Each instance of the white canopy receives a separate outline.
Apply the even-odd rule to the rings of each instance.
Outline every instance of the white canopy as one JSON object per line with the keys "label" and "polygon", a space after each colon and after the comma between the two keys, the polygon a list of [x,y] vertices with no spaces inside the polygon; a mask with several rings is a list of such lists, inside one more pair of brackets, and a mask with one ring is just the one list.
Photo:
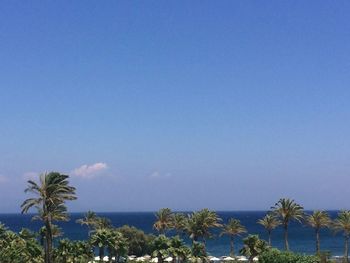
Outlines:
{"label": "white canopy", "polygon": [[168,262],[172,262],[173,260],[173,258],[171,257],[167,257],[164,261]]}
{"label": "white canopy", "polygon": [[210,257],[209,260],[212,261],[220,261],[220,259],[216,257]]}
{"label": "white canopy", "polygon": [[158,258],[152,258],[151,261],[153,263],[157,263],[158,262]]}
{"label": "white canopy", "polygon": [[234,261],[235,259],[231,257],[226,257],[222,260],[227,261]]}

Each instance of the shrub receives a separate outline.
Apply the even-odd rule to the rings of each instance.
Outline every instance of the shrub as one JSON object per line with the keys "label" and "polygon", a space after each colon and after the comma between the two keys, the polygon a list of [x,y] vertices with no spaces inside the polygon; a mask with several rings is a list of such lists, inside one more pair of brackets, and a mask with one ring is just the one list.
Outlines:
{"label": "shrub", "polygon": [[318,263],[320,262],[319,258],[315,256],[305,255],[289,252],[280,251],[276,249],[272,249],[270,250],[265,252],[259,256],[259,263]]}

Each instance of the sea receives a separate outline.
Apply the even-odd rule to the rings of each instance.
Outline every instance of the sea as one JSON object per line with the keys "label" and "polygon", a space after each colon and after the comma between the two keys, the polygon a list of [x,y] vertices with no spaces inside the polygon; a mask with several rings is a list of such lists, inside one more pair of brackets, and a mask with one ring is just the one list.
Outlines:
{"label": "sea", "polygon": [[[96,213],[101,216],[109,218],[115,227],[126,225],[134,226],[142,230],[146,233],[156,233],[152,227],[155,220],[155,216],[153,212],[115,212],[111,213]],[[289,229],[289,242],[291,251],[307,254],[315,254],[315,233],[313,229],[299,223],[291,222]],[[257,234],[263,239],[267,240],[267,234],[263,227],[256,223],[258,219],[262,218],[266,213],[266,211],[218,211],[218,215],[222,218],[224,223],[228,221],[228,219],[233,218],[239,219],[243,225],[247,228],[249,234]],[[4,224],[10,229],[17,232],[24,228],[36,231],[42,226],[41,221],[32,221],[32,215],[12,214],[0,214],[0,222]],[[344,236],[340,233],[335,234],[332,230],[322,229],[320,234],[321,238],[321,250],[330,252],[332,256],[342,255],[344,250]],[[57,223],[64,232],[63,237],[75,240],[84,240],[88,238],[88,233],[87,228],[76,223],[76,220],[83,217],[85,213],[72,213],[70,216],[70,221]],[[219,230],[214,231],[214,237],[207,241],[207,249],[208,253],[214,256],[220,256],[229,255],[229,238],[226,236],[219,237]],[[272,246],[283,250],[283,229],[280,227],[272,232]],[[242,235],[244,236],[235,238],[235,250],[238,251],[242,246],[242,239],[247,235]],[[331,217],[335,218],[338,212],[336,211],[328,211]],[[188,238],[184,237],[185,242],[189,242]],[[169,232],[167,235],[171,236],[173,233]]]}

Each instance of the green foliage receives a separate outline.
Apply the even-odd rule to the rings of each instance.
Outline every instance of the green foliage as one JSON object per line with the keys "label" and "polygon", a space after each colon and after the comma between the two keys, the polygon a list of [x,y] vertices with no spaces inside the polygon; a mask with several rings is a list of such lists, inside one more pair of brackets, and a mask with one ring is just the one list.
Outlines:
{"label": "green foliage", "polygon": [[43,263],[43,253],[42,249],[35,238],[33,233],[27,230],[22,230],[19,235],[7,229],[4,225],[0,224],[0,255],[1,263],[25,262],[32,263]]}
{"label": "green foliage", "polygon": [[53,221],[68,221],[68,215],[65,203],[68,200],[76,200],[75,188],[69,185],[68,176],[57,172],[51,172],[49,173],[40,174],[39,183],[32,180],[27,181],[28,185],[24,192],[34,194],[34,197],[29,198],[24,201],[21,206],[22,210],[22,213],[27,213],[31,208],[35,208],[38,213],[33,219],[39,219],[43,221],[46,227],[45,238],[45,263],[52,263],[53,261],[52,255],[53,243],[52,225]]}
{"label": "green foliage", "polygon": [[127,240],[128,239],[124,238],[123,234],[114,229],[115,230],[111,230],[111,239],[107,247],[108,251],[109,257],[114,257],[116,258],[116,262],[119,262],[120,257],[123,256],[127,256],[128,252],[128,245]]}
{"label": "green foliage", "polygon": [[178,237],[180,236],[174,236],[170,241],[170,246],[168,250],[170,255],[174,258],[175,257],[176,257],[181,261],[185,260],[191,255],[191,251],[189,247],[184,244],[183,240]]}
{"label": "green foliage", "polygon": [[289,251],[288,234],[288,227],[291,220],[295,220],[296,221],[301,222],[304,217],[304,214],[303,207],[295,202],[296,201],[286,198],[281,198],[271,209],[273,210],[273,214],[280,219],[284,229],[284,233],[285,249]]}
{"label": "green foliage", "polygon": [[161,263],[165,257],[169,256],[170,241],[169,237],[168,239],[165,235],[160,235],[154,239],[152,245],[153,250],[152,254],[153,256],[158,258],[158,263]]}
{"label": "green foliage", "polygon": [[201,258],[206,258],[207,254],[206,253],[204,244],[194,241],[192,245],[192,255],[194,258],[198,258],[203,259]]}
{"label": "green foliage", "polygon": [[152,253],[152,247],[153,239],[156,238],[152,235],[148,235],[143,232],[143,231],[131,226],[125,225],[117,229],[117,231],[121,233],[126,240],[128,244],[128,247],[129,255],[143,256],[143,255]]}
{"label": "green foliage", "polygon": [[254,257],[256,257],[267,251],[268,251],[269,247],[266,241],[259,239],[259,236],[257,235],[249,235],[249,236],[242,240],[244,245],[242,249],[241,248],[240,253],[248,257],[249,258],[249,262],[252,262]]}
{"label": "green foliage", "polygon": [[92,259],[94,255],[93,254],[92,249],[89,243],[82,241],[71,241],[67,239],[63,239],[59,241],[58,246],[54,251],[54,262],[76,263],[85,263]]}
{"label": "green foliage", "polygon": [[186,227],[187,221],[187,217],[182,213],[174,213],[173,216],[173,226],[172,224],[173,230],[174,228],[178,235],[179,234],[183,233]]}
{"label": "green foliage", "polygon": [[202,209],[202,210],[192,213],[189,217],[187,221],[186,229],[185,229],[190,238],[194,241],[198,241],[199,238],[202,238],[204,242],[206,238],[211,238],[212,236],[211,229],[222,227],[221,223],[222,219],[218,217],[218,216],[215,211],[211,211],[208,209]]}
{"label": "green foliage", "polygon": [[231,218],[226,225],[223,226],[223,229],[220,235],[226,235],[230,236],[230,255],[233,256],[234,256],[234,238],[235,236],[239,236],[242,234],[247,232],[246,228],[241,224],[240,220],[232,218]]}
{"label": "green foliage", "polygon": [[283,251],[283,252],[276,249],[271,249],[259,255],[259,263],[319,263],[320,261],[318,257],[314,256],[305,255],[289,252]]}
{"label": "green foliage", "polygon": [[173,227],[173,214],[170,208],[163,208],[156,212],[155,214],[156,218],[156,222],[154,223],[153,228],[157,230],[160,234],[165,234],[165,232]]}

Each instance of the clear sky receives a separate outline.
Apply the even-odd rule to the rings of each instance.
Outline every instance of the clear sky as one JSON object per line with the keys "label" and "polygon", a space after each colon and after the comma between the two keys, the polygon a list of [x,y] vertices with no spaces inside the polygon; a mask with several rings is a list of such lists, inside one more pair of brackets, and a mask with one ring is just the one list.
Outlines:
{"label": "clear sky", "polygon": [[27,179],[41,172],[54,170],[70,174],[72,183],[76,186],[79,199],[70,204],[71,211],[146,211],[166,207],[178,210],[191,210],[206,207],[219,210],[238,210],[267,209],[281,197],[291,197],[308,208],[350,208],[350,1],[344,1],[64,1],[11,1],[0,1],[0,212],[19,212],[19,206],[26,196],[23,192]]}

